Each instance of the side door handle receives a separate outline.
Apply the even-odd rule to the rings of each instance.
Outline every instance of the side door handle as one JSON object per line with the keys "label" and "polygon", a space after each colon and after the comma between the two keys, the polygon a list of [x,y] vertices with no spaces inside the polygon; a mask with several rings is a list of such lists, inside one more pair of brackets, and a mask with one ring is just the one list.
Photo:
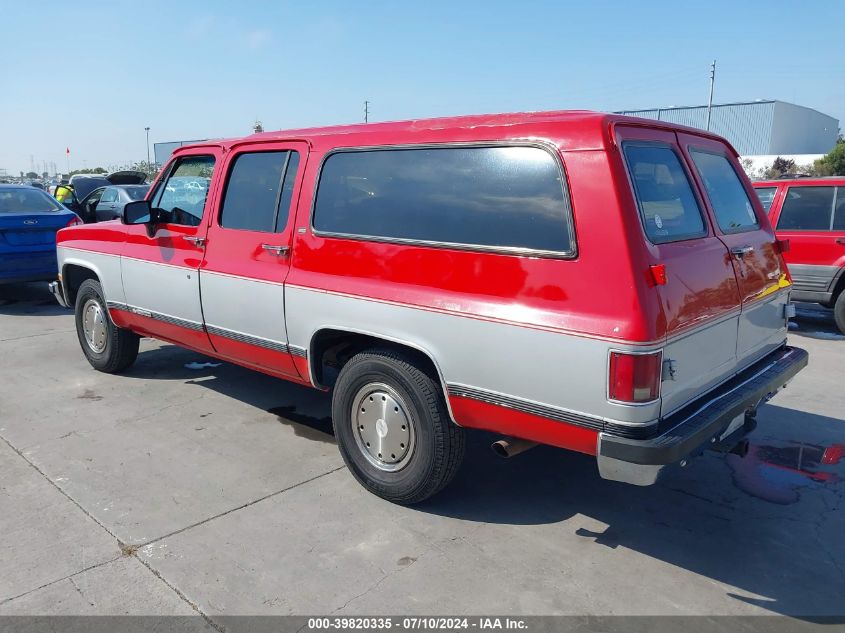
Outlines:
{"label": "side door handle", "polygon": [[197,247],[202,248],[204,247],[206,242],[206,238],[198,236],[183,236],[184,240],[193,244]]}
{"label": "side door handle", "polygon": [[836,243],[840,245],[845,245],[845,238],[838,238],[837,240],[836,238]]}
{"label": "side door handle", "polygon": [[735,247],[731,249],[731,254],[737,258],[737,259],[741,259],[749,255],[754,252],[754,246],[744,246],[742,247]]}
{"label": "side door handle", "polygon": [[266,244],[261,244],[261,248],[277,256],[282,256],[287,254],[290,248],[289,246],[285,246]]}

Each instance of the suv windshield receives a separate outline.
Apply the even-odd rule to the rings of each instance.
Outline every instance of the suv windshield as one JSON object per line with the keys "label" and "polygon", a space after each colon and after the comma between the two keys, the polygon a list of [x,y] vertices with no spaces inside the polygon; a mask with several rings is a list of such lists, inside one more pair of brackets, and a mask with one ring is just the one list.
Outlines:
{"label": "suv windshield", "polygon": [[28,213],[57,212],[63,210],[63,207],[50,196],[38,189],[20,188],[4,190],[0,188],[0,213]]}

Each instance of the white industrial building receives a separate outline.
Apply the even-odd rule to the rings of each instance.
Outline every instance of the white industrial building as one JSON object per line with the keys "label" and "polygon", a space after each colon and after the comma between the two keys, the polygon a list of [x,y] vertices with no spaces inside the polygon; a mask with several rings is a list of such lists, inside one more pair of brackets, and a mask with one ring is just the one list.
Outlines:
{"label": "white industrial building", "polygon": [[[729,140],[741,156],[825,154],[833,148],[839,133],[839,120],[813,109],[777,100],[758,100],[760,101],[712,105],[709,130]],[[707,105],[672,107],[620,111],[621,114],[676,123],[701,129],[707,129]]]}

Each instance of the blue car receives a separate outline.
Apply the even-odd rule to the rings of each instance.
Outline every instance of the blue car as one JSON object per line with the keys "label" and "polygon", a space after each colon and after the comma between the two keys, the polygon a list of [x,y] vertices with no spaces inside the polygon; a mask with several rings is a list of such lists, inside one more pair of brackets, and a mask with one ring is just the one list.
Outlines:
{"label": "blue car", "polygon": [[57,275],[56,233],[59,229],[81,223],[80,218],[44,191],[27,185],[0,184],[0,284],[7,283],[55,279]]}

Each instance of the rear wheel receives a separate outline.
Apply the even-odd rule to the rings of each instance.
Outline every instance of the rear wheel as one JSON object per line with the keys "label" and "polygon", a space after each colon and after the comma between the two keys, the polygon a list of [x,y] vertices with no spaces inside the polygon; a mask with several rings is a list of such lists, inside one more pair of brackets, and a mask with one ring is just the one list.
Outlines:
{"label": "rear wheel", "polygon": [[129,367],[137,357],[140,337],[131,331],[116,327],[109,316],[100,283],[92,279],[86,279],[80,286],[77,293],[75,305],[76,328],[82,350],[92,367],[106,373],[117,373]]}
{"label": "rear wheel", "polygon": [[839,330],[845,335],[845,289],[839,295],[833,306],[835,322]]}
{"label": "rear wheel", "polygon": [[390,350],[372,350],[355,355],[342,369],[334,389],[332,411],[335,434],[344,460],[352,473],[365,488],[384,499],[401,504],[417,503],[437,493],[451,481],[457,471],[464,454],[464,431],[451,422],[443,393],[438,383],[404,354]]}

